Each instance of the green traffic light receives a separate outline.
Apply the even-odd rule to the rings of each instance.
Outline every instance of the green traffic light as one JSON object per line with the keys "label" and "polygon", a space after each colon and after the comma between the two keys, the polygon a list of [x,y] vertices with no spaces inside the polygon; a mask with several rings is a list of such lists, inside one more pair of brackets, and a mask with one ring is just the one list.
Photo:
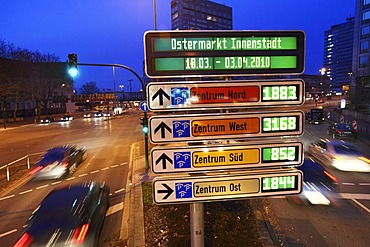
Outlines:
{"label": "green traffic light", "polygon": [[71,77],[76,77],[78,74],[78,69],[76,68],[69,68],[68,72]]}
{"label": "green traffic light", "polygon": [[147,126],[144,126],[142,129],[143,133],[146,133],[144,134],[148,133],[149,129]]}

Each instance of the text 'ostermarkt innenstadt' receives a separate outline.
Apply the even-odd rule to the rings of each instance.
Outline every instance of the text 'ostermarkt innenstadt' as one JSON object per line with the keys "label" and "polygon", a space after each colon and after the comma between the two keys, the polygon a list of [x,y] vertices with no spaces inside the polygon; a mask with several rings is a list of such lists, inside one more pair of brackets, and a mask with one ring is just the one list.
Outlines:
{"label": "text 'ostermarkt innenstadt'", "polygon": [[211,38],[213,39],[195,38],[190,39],[184,38],[171,38],[171,49],[174,50],[243,50],[266,49],[283,49],[283,45],[281,37],[263,37],[241,38],[234,37],[226,38],[222,38]]}

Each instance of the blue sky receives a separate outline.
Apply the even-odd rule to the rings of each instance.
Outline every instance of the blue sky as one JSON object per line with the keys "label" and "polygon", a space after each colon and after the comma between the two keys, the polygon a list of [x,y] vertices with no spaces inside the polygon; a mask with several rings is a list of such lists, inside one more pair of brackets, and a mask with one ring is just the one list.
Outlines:
{"label": "blue sky", "polygon": [[[79,63],[98,63],[123,64],[135,70],[139,75],[143,74],[143,61],[144,57],[143,38],[145,31],[154,29],[153,0],[40,0],[0,0],[2,11],[0,18],[0,38],[17,46],[33,51],[37,50],[43,53],[52,53],[60,57],[61,61],[66,61],[68,53],[77,53]],[[233,30],[303,30],[306,34],[306,66],[305,73],[312,74],[318,74],[323,62],[323,41],[324,31],[329,29],[333,25],[345,22],[347,17],[354,16],[355,0],[213,0],[215,2],[232,7],[233,11]],[[74,80],[76,89],[86,82],[95,81],[99,88],[113,88],[115,82],[117,91],[122,84],[127,91],[131,78],[133,91],[137,91],[142,87],[135,76],[126,70],[115,68],[115,78],[111,67],[95,67],[79,66],[80,76]],[[171,30],[170,9],[170,0],[156,0],[157,18],[157,30]]]}

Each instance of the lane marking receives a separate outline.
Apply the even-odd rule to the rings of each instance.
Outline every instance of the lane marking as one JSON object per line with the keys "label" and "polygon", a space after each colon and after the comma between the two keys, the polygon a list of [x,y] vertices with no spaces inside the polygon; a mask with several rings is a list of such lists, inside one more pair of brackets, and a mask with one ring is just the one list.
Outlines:
{"label": "lane marking", "polygon": [[370,183],[359,183],[359,185],[364,186],[370,186]]}
{"label": "lane marking", "polygon": [[72,178],[67,178],[66,181],[67,181],[75,179],[75,177],[70,177]]}
{"label": "lane marking", "polygon": [[370,194],[364,194],[348,193],[339,193],[340,196],[345,199],[349,199],[354,200],[352,199],[361,200],[370,200]]}
{"label": "lane marking", "polygon": [[370,214],[370,209],[369,209],[365,206],[359,202],[355,199],[352,199],[353,203],[354,202],[368,213]]}
{"label": "lane marking", "polygon": [[47,184],[42,186],[36,187],[36,190],[44,188],[49,186],[49,184]]}
{"label": "lane marking", "polygon": [[61,183],[62,183],[62,181],[59,181],[51,183],[51,185],[55,185]]}
{"label": "lane marking", "polygon": [[7,232],[3,232],[5,233],[0,234],[0,238],[3,237],[4,237],[13,233],[17,232],[17,229],[14,229]]}
{"label": "lane marking", "polygon": [[354,186],[356,184],[354,183],[344,182],[346,183],[342,183],[342,185],[349,185]]}
{"label": "lane marking", "polygon": [[89,175],[86,173],[84,174],[79,175],[79,177],[83,177]]}
{"label": "lane marking", "polygon": [[14,194],[12,195],[11,195],[4,197],[0,198],[0,201],[3,200],[11,198],[15,196]]}
{"label": "lane marking", "polygon": [[118,165],[112,165],[111,168],[119,167],[118,166]]}
{"label": "lane marking", "polygon": [[90,174],[93,174],[99,172],[99,170],[94,170],[96,171],[91,171]]}
{"label": "lane marking", "polygon": [[119,193],[125,191],[125,188],[123,188],[121,189],[117,190],[113,193]]}
{"label": "lane marking", "polygon": [[108,170],[110,168],[108,167],[104,167],[106,168],[102,168],[101,171]]}
{"label": "lane marking", "polygon": [[106,216],[112,215],[113,214],[121,210],[123,210],[123,202],[122,202],[120,203],[119,203],[110,207],[109,208],[107,211]]}
{"label": "lane marking", "polygon": [[18,193],[21,195],[34,191],[33,190],[33,189],[31,189],[21,192]]}

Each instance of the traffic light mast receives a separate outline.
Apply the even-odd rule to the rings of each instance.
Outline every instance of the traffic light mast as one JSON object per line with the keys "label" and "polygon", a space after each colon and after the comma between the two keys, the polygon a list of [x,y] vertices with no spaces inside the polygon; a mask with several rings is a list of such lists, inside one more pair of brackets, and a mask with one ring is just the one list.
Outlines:
{"label": "traffic light mast", "polygon": [[77,54],[73,53],[72,54],[68,54],[68,72],[73,78],[77,76],[78,75],[77,62]]}

